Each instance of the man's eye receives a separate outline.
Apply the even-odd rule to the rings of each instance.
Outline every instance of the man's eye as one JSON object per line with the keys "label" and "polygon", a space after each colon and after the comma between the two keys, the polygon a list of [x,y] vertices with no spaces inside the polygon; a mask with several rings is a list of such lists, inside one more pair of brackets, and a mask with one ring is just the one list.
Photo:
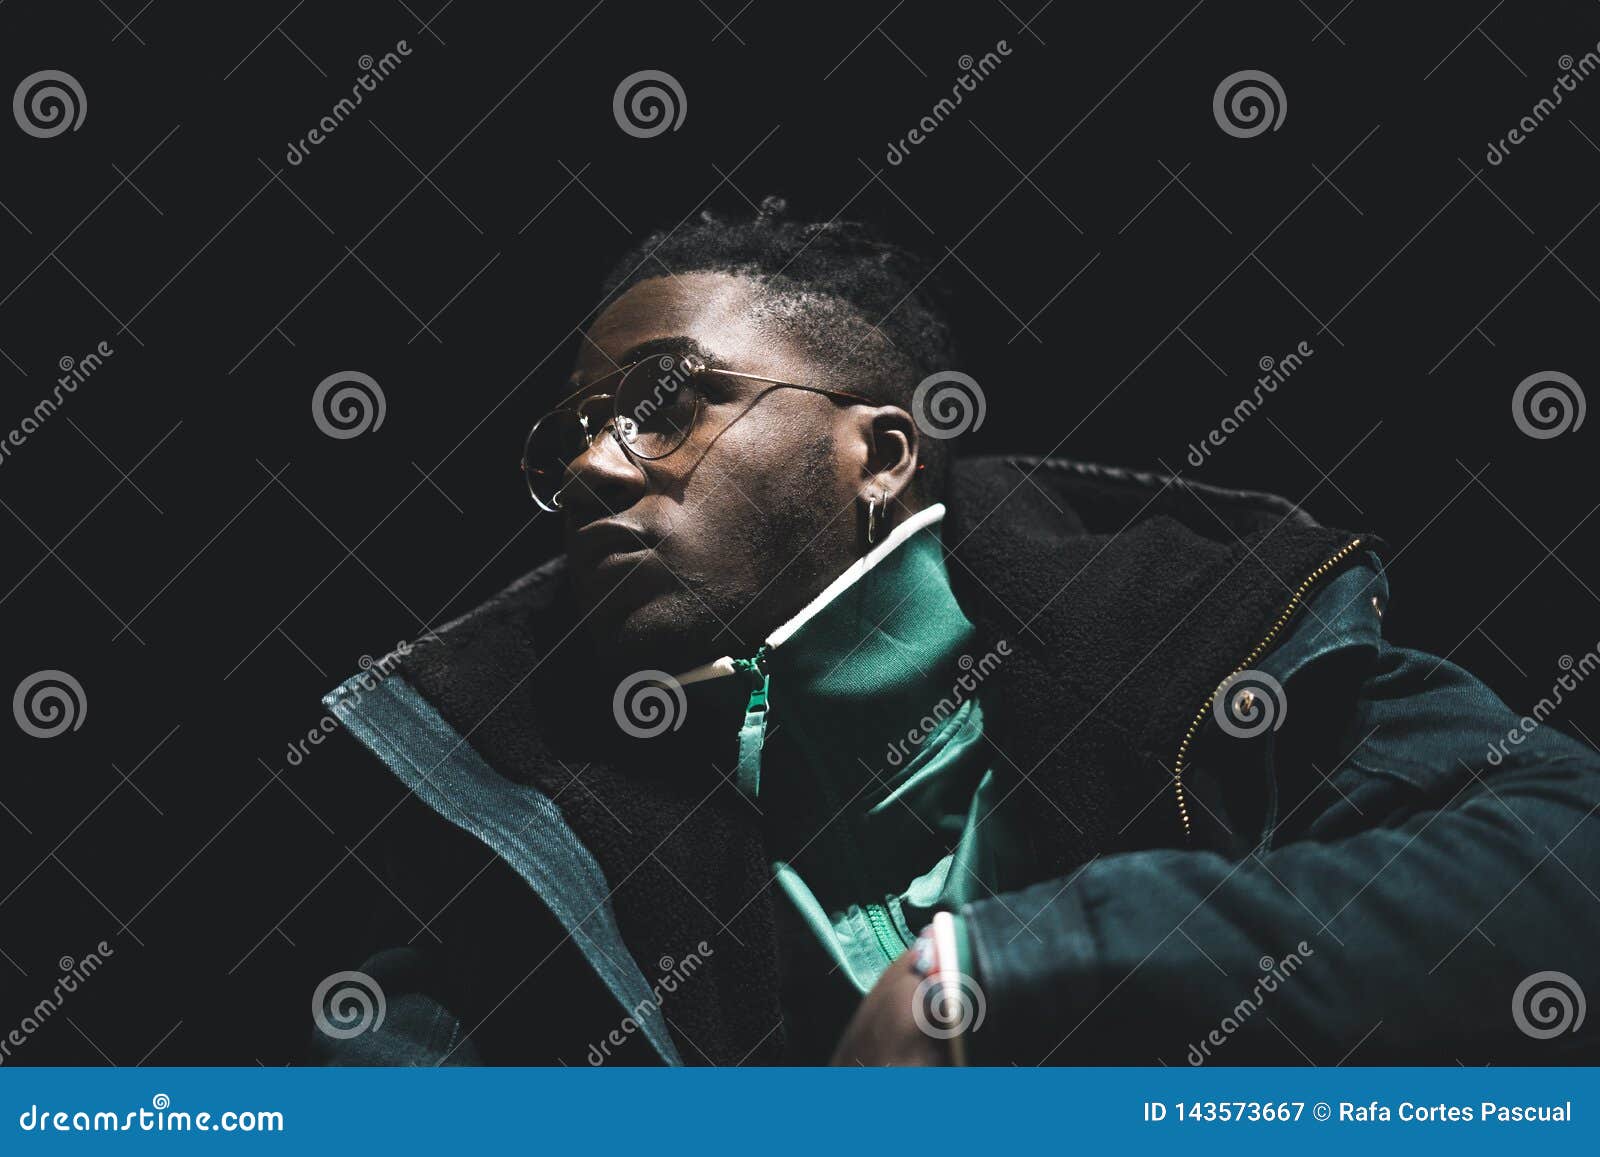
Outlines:
{"label": "man's eye", "polygon": [[652,391],[648,397],[642,400],[639,408],[646,413],[655,412],[677,413],[692,409],[701,396],[696,384],[686,382],[662,386]]}
{"label": "man's eye", "polygon": [[685,397],[679,392],[653,409],[642,412],[638,415],[638,421],[641,428],[647,431],[679,428],[695,408],[693,399]]}

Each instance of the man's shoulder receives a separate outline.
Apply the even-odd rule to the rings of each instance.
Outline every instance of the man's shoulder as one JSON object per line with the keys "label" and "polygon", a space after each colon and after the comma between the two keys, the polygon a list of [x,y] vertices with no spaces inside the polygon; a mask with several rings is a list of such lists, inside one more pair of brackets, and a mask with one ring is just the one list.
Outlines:
{"label": "man's shoulder", "polygon": [[[1428,793],[1449,790],[1502,765],[1564,761],[1600,767],[1600,755],[1560,730],[1564,704],[1588,674],[1600,671],[1600,655],[1592,653],[1570,663],[1525,715],[1508,705],[1483,679],[1447,657],[1389,641],[1382,626],[1390,599],[1389,577],[1378,554],[1366,552],[1306,602],[1280,645],[1259,667],[1279,681],[1290,713],[1299,705],[1301,694],[1341,698],[1350,708],[1335,751],[1328,752],[1327,773],[1337,785],[1376,774]],[[1330,691],[1330,680],[1348,682],[1347,697]]]}

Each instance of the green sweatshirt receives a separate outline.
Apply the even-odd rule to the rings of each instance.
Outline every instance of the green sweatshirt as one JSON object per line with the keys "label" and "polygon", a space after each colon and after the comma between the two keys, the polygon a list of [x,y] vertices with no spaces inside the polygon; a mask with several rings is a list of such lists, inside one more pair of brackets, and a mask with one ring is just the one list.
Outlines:
{"label": "green sweatshirt", "polygon": [[732,674],[751,692],[742,733],[738,783],[760,812],[776,882],[789,906],[823,950],[799,966],[826,976],[805,978],[812,990],[837,973],[860,995],[868,991],[938,909],[953,909],[1001,890],[1015,846],[990,816],[998,794],[991,766],[999,756],[984,738],[980,687],[1010,648],[973,654],[975,632],[950,589],[938,528],[944,508],[936,505],[908,519],[769,639],[754,659],[718,661],[680,677],[688,685]]}

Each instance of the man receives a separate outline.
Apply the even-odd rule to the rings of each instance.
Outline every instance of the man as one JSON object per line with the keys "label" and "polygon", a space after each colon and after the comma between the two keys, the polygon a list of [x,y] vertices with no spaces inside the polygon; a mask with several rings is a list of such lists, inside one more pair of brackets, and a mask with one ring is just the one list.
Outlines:
{"label": "man", "polygon": [[[318,1033],[321,1057],[351,1063],[1186,1063],[1572,1060],[1595,1055],[1596,1025],[1582,1023],[1582,991],[1600,992],[1600,760],[1548,725],[1489,760],[1517,718],[1464,670],[1385,641],[1383,545],[1369,534],[1324,528],[1280,498],[1060,460],[948,459],[951,330],[926,268],[861,225],[797,223],[771,198],[753,221],[702,220],[644,243],[618,266],[571,375],[527,439],[523,465],[534,500],[565,521],[567,552],[409,650],[393,675],[352,679],[328,697],[329,706],[415,797],[391,820],[390,887],[429,927],[402,929],[362,969],[387,998],[385,1020],[358,1035]],[[1017,389],[1004,400],[1018,422],[1033,411]],[[1558,1000],[1573,1014],[1550,1032]]]}

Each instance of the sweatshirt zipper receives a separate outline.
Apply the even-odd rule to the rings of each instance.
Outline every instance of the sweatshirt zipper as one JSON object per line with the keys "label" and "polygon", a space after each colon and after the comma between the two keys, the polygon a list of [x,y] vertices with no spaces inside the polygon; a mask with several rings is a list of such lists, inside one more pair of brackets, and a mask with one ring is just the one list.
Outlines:
{"label": "sweatshirt zipper", "polygon": [[1182,777],[1186,769],[1192,743],[1213,706],[1217,694],[1228,680],[1251,667],[1275,639],[1303,601],[1308,591],[1330,571],[1358,548],[1362,540],[1358,537],[1348,543],[1306,577],[1295,591],[1268,632],[1249,653],[1244,660],[1223,678],[1201,706],[1186,732],[1174,762],[1173,781],[1177,804],[1186,840],[1191,837],[1191,824]]}
{"label": "sweatshirt zipper", "polygon": [[870,902],[864,905],[869,922],[881,949],[890,961],[897,959],[907,946],[894,926],[885,905]]}
{"label": "sweatshirt zipper", "polygon": [[744,676],[750,689],[745,716],[739,735],[739,751],[735,777],[736,786],[752,801],[759,798],[761,754],[764,746],[770,677],[767,670],[768,645],[763,644],[752,658],[733,660],[733,667]]}
{"label": "sweatshirt zipper", "polygon": [[[737,785],[752,799],[759,797],[761,752],[764,746],[770,677],[767,667],[769,647],[764,643],[751,658],[733,660],[734,669],[745,677],[751,689],[747,703],[745,722],[740,735],[740,754],[736,777]],[[882,951],[890,962],[897,959],[907,946],[884,904],[869,902],[863,906],[870,927]]]}

